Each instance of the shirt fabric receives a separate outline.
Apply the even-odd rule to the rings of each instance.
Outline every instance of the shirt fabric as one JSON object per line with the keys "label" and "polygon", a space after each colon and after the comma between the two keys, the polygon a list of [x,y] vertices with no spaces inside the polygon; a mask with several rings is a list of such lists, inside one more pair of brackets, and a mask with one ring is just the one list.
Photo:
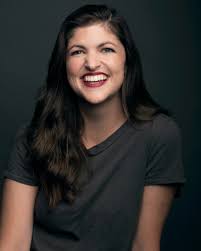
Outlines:
{"label": "shirt fabric", "polygon": [[[100,143],[88,149],[88,163],[93,170],[94,174],[92,178],[85,187],[83,193],[76,199],[74,204],[71,206],[64,200],[60,201],[57,207],[53,209],[48,208],[47,201],[42,189],[39,188],[35,203],[33,231],[30,251],[131,251],[132,243],[136,230],[144,186],[151,185],[173,185],[177,186],[177,192],[175,197],[181,196],[181,187],[186,182],[182,160],[181,137],[180,129],[175,121],[171,118],[163,114],[158,114],[153,120],[140,125],[132,123],[128,120],[106,139]],[[40,186],[39,182],[35,176],[26,156],[28,149],[25,137],[26,126],[18,131],[9,162],[8,168],[4,171],[4,177],[32,186]]]}

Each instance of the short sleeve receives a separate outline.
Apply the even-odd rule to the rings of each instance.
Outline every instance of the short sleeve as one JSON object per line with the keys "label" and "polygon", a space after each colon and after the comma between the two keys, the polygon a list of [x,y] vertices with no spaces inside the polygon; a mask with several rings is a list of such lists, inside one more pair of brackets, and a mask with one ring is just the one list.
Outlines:
{"label": "short sleeve", "polygon": [[180,197],[181,193],[181,189],[186,181],[185,177],[182,156],[182,144],[181,133],[180,129],[175,121],[171,118],[165,115],[160,115],[154,119],[151,128],[151,141],[149,146],[148,157],[145,179],[145,185],[173,185],[177,187],[175,197]]}
{"label": "short sleeve", "polygon": [[8,164],[3,173],[3,178],[8,178],[24,184],[35,186],[38,186],[39,184],[37,177],[34,174],[33,167],[32,169],[29,155],[28,146],[26,139],[26,126],[24,125],[18,130],[14,140],[14,142],[10,155],[8,162]]}

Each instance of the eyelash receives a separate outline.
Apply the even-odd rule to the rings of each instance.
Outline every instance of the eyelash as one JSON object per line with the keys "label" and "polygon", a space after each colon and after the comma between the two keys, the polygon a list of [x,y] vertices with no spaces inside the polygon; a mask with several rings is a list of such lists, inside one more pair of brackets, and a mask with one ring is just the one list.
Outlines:
{"label": "eyelash", "polygon": [[[77,52],[84,52],[81,50],[77,50],[75,51],[70,54],[71,56],[75,55],[79,55],[80,53]],[[112,48],[110,48],[107,47],[102,49],[103,50],[107,50],[107,52],[115,52]],[[108,50],[109,50],[110,51],[108,51]]]}
{"label": "eyelash", "polygon": [[111,48],[105,47],[107,48],[103,48],[103,50],[110,50],[108,51],[113,52],[115,51]]}
{"label": "eyelash", "polygon": [[81,52],[81,50],[77,50],[70,53],[71,56],[81,54],[77,52]]}

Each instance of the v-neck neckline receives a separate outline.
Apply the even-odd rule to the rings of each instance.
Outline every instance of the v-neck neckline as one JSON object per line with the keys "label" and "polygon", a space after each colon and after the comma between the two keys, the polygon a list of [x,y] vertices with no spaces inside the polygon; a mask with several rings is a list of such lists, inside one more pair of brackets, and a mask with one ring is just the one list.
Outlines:
{"label": "v-neck neckline", "polygon": [[89,156],[90,155],[96,155],[103,151],[107,148],[123,133],[127,127],[129,123],[129,122],[128,118],[123,124],[110,135],[104,140],[96,145],[91,147],[87,149],[86,150]]}

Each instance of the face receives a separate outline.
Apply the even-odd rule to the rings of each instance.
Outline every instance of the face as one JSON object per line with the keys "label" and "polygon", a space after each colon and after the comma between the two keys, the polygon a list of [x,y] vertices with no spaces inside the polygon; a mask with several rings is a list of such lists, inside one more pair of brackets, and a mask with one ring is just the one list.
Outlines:
{"label": "face", "polygon": [[115,34],[111,32],[105,24],[94,24],[89,26],[75,29],[73,35],[70,39],[67,46],[66,67],[67,77],[70,85],[76,94],[89,103],[94,104],[99,104],[113,98],[120,98],[120,91],[124,78],[124,69],[126,57],[125,50],[123,46]]}

